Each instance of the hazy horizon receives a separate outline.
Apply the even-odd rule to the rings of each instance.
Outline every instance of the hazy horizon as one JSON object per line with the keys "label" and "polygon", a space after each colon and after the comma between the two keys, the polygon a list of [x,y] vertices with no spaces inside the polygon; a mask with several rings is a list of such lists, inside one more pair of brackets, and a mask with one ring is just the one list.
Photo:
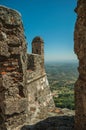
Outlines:
{"label": "hazy horizon", "polygon": [[63,63],[70,63],[68,64],[74,63],[75,64],[79,64],[79,61],[77,60],[58,60],[52,61],[54,60],[48,61],[49,60],[45,61],[45,64],[49,63],[47,64],[51,64],[55,63],[53,64],[61,63],[65,64]]}

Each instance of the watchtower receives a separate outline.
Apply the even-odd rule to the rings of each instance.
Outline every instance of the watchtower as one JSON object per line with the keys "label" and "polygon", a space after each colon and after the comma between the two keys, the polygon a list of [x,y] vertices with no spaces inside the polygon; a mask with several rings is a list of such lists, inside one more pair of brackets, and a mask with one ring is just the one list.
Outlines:
{"label": "watchtower", "polygon": [[32,41],[32,53],[35,54],[39,54],[37,55],[41,56],[41,64],[40,62],[41,66],[41,67],[44,73],[44,42],[42,38],[38,36],[36,36]]}
{"label": "watchtower", "polygon": [[36,37],[32,40],[32,53],[37,54],[38,54],[44,57],[44,42],[42,38],[38,36]]}

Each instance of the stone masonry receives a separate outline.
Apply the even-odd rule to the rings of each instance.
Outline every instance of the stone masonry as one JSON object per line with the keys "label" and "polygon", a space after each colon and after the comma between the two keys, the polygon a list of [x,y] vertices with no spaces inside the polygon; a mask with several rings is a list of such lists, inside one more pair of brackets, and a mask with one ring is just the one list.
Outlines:
{"label": "stone masonry", "polygon": [[20,130],[21,127],[26,123],[33,124],[31,123],[37,122],[37,118],[39,120],[45,118],[47,115],[47,110],[51,109],[53,107],[54,109],[54,104],[51,93],[50,92],[49,86],[46,75],[44,67],[44,44],[43,40],[39,37],[34,38],[32,42],[32,52],[35,54],[27,54],[26,47],[26,43],[24,35],[24,31],[22,23],[20,14],[14,10],[4,7],[0,6],[0,130]]}
{"label": "stone masonry", "polygon": [[76,108],[75,123],[75,130],[86,130],[86,0],[78,0],[77,8],[75,10],[78,16],[77,15],[77,19],[75,27],[74,39],[75,43],[75,53],[77,54],[79,61],[79,69],[78,67],[79,73],[79,77],[75,85],[75,104]]}

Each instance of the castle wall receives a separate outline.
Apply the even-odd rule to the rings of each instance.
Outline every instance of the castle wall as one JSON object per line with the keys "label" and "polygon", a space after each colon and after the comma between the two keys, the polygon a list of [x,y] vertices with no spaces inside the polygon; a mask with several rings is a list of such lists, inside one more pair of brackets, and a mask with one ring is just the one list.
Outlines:
{"label": "castle wall", "polygon": [[25,83],[26,85],[26,71],[27,67],[26,64],[27,58],[26,49],[26,45],[23,30],[21,19],[21,16],[16,11],[9,9],[5,7],[0,6],[0,130],[17,130],[17,126],[18,127],[24,124],[26,119],[26,109],[27,105],[26,90]]}
{"label": "castle wall", "polygon": [[26,45],[23,27],[20,14],[17,12],[11,9],[9,9],[5,7],[0,6],[0,130],[20,130],[23,125],[29,123],[27,124],[31,124],[46,117],[47,115],[47,110],[55,106],[54,105],[47,78],[44,67],[44,46],[42,41],[42,44],[39,37],[37,37],[37,39],[38,43],[33,43],[34,50],[33,51],[34,53],[36,46],[36,51],[41,53],[35,54],[28,54],[27,56]]}
{"label": "castle wall", "polygon": [[79,73],[79,77],[75,85],[75,104],[76,108],[75,123],[75,130],[86,130],[86,0],[78,0],[77,7],[75,10],[77,14],[77,19],[75,27],[74,37],[75,45],[75,53],[76,53],[79,60],[79,67],[78,69]]}
{"label": "castle wall", "polygon": [[54,103],[50,90],[49,84],[47,78],[44,67],[44,63],[41,55],[35,54],[28,54],[28,61],[27,65],[28,63],[27,78],[27,86],[28,102],[28,117],[27,122],[30,124],[36,123],[36,122],[41,120],[42,119],[46,118],[48,116],[48,112],[50,109],[54,109],[55,106]]}

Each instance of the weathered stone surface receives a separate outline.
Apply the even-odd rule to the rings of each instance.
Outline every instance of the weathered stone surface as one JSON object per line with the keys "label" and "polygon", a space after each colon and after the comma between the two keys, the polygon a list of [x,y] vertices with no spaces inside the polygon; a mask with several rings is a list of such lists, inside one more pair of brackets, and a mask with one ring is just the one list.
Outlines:
{"label": "weathered stone surface", "polygon": [[74,39],[75,43],[75,53],[77,54],[79,61],[79,69],[78,67],[79,73],[79,77],[75,85],[75,101],[76,109],[75,124],[75,130],[86,130],[86,0],[78,0],[77,8],[75,10],[78,16],[77,15],[77,19],[75,27]]}
{"label": "weathered stone surface", "polygon": [[4,22],[5,26],[6,25],[12,26],[10,25],[14,26],[17,26],[21,24],[21,17],[18,12],[17,12],[14,10],[4,7],[0,6],[0,21]]}
{"label": "weathered stone surface", "polygon": [[9,9],[5,7],[0,6],[0,117],[2,121],[0,123],[0,130],[11,130],[15,129],[16,130],[16,128],[24,124],[26,120],[26,114],[27,100],[25,84],[26,84],[26,72],[27,66],[26,61],[27,63],[26,45],[23,29],[21,19],[21,17],[18,12],[15,11],[11,9]]}

